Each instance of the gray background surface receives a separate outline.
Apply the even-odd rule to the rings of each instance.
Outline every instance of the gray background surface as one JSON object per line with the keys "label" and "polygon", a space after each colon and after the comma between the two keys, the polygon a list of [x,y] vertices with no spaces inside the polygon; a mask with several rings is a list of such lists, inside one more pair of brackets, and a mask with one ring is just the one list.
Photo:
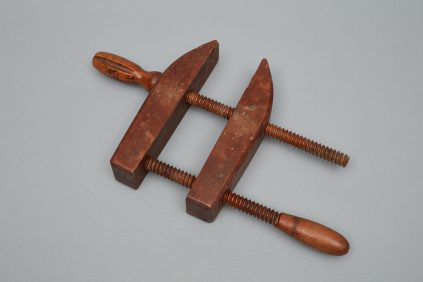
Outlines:
{"label": "gray background surface", "polygon": [[[150,1],[3,1],[0,7],[0,281],[421,281],[423,274],[422,182],[423,96],[423,1]],[[185,214],[185,190],[150,173],[137,192],[125,187],[114,180],[109,164],[109,159],[146,96],[145,90],[104,77],[91,66],[92,55],[101,50],[113,52],[134,60],[149,70],[163,70],[180,55],[213,38],[220,41],[220,61],[201,92],[232,105],[236,104],[262,57],[269,59],[275,87],[272,121],[348,153],[352,157],[347,169],[339,168],[270,139],[265,139],[235,190],[276,209],[319,221],[341,232],[351,241],[351,252],[343,257],[330,257],[305,247],[267,225],[227,207],[212,225]],[[197,175],[225,124],[224,120],[193,108],[187,114],[159,158]]]}

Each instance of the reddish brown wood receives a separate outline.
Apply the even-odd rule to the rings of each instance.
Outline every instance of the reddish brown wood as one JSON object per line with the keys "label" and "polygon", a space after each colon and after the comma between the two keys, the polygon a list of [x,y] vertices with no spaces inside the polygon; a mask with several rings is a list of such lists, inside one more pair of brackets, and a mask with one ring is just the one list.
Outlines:
{"label": "reddish brown wood", "polygon": [[146,71],[136,64],[120,56],[105,52],[98,52],[93,58],[92,62],[93,66],[97,69],[102,73],[108,76],[116,79],[123,82],[141,84],[148,92],[157,83],[160,78],[162,74],[159,72],[150,72]]}
{"label": "reddish brown wood", "polygon": [[343,255],[349,252],[349,243],[342,235],[331,229],[325,226],[310,220],[298,217],[283,213],[281,213],[278,220],[274,225],[279,229],[305,244],[320,251],[333,255]]}
{"label": "reddish brown wood", "polygon": [[264,129],[269,119],[272,107],[273,91],[272,79],[267,61],[263,59],[244,93],[241,98],[234,112],[220,136],[192,187],[186,199],[186,208],[188,213],[208,222],[212,222],[216,217],[222,206],[222,198],[225,191],[232,190],[243,173],[253,155],[256,151],[264,135]]}
{"label": "reddish brown wood", "polygon": [[[111,159],[111,163],[115,177],[119,181],[133,188],[138,188],[147,173],[142,164],[146,155],[157,157],[166,144],[189,107],[184,98],[185,94],[190,91],[199,91],[205,82],[218,60],[218,41],[211,41],[187,53],[174,62],[163,74],[156,84],[151,89],[150,94],[135,117]],[[121,61],[115,64],[115,72],[107,72],[112,76],[128,81],[150,80],[158,75],[147,73],[135,65],[128,66],[127,61],[124,66],[120,66]],[[107,56],[102,56],[103,60],[95,60],[100,64],[109,64]]]}
{"label": "reddish brown wood", "polygon": [[193,193],[193,197],[187,197],[187,211],[209,222],[214,220],[224,203],[272,224],[284,232],[307,245],[320,251],[333,255],[342,255],[347,253],[349,249],[348,241],[339,233],[316,222],[272,210],[236,194],[231,192],[255,151],[262,137],[270,115],[273,91],[270,73],[266,60],[262,62],[235,110],[230,109],[227,115],[230,119],[198,178],[192,175],[161,162],[156,159],[185,113],[188,107],[184,100],[184,95],[200,89],[218,60],[218,45],[216,41],[212,41],[182,56],[162,74],[155,72],[148,72],[127,60],[108,53],[98,53],[93,61],[96,68],[110,76],[126,82],[134,82],[144,85],[151,93],[136,116],[112,158],[111,163],[117,180],[136,189],[149,170],[185,186],[197,191],[200,195]]}
{"label": "reddish brown wood", "polygon": [[[308,246],[325,253],[338,256],[348,253],[349,249],[349,243],[341,234],[325,226],[313,221],[294,216],[284,213],[280,213],[266,207],[230,191],[226,191],[221,199],[222,204],[226,204],[273,225],[285,233]],[[196,181],[195,176],[151,157],[146,157],[144,164],[146,169],[188,188],[191,188]]]}
{"label": "reddish brown wood", "polygon": [[[93,64],[99,71],[108,76],[124,82],[138,84],[149,90],[156,83],[160,76],[160,72],[150,72],[144,71],[141,67],[134,63],[117,55],[104,52],[98,52],[93,59]],[[349,160],[349,156],[343,153],[305,137],[274,124],[268,123],[265,128],[265,135],[266,135],[288,144],[341,166],[345,167]],[[215,114],[228,119],[235,109],[209,98],[194,91],[190,91],[186,96],[186,102],[191,105],[195,106]]]}

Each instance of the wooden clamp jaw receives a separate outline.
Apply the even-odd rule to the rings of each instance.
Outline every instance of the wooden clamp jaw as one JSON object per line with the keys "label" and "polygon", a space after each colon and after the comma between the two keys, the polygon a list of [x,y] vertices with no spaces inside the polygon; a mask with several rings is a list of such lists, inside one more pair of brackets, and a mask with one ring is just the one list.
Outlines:
{"label": "wooden clamp jaw", "polygon": [[[147,155],[155,157],[159,155],[190,106],[184,101],[184,95],[190,91],[199,91],[212,71],[218,60],[218,41],[211,41],[185,54],[178,59],[164,71],[160,78],[158,73],[156,84],[151,86],[150,93],[132,122],[110,161],[116,180],[135,189],[140,185],[147,173],[143,166],[143,162]],[[116,65],[117,72],[107,74],[111,76],[120,76],[125,77],[129,80],[138,78],[131,76],[131,70],[122,66]]]}
{"label": "wooden clamp jaw", "polygon": [[208,222],[214,221],[223,205],[222,198],[224,194],[227,190],[232,191],[255,153],[264,135],[264,129],[269,120],[272,107],[273,95],[273,87],[272,80],[267,60],[263,59],[240,100],[234,112],[216,143],[201,171],[194,183],[186,199],[186,208],[188,213]]}

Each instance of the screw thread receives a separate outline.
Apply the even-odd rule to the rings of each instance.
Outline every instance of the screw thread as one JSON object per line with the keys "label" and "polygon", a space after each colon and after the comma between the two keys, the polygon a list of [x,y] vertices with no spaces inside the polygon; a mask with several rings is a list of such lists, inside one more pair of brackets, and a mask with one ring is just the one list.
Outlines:
{"label": "screw thread", "polygon": [[[349,160],[349,156],[345,154],[295,133],[270,123],[266,125],[265,134],[282,142],[289,144],[323,159],[344,167],[346,166]],[[186,96],[186,102],[189,104],[200,108],[220,116],[229,119],[235,109],[227,105],[195,92],[189,92]]]}
{"label": "screw thread", "polygon": [[195,179],[195,176],[191,174],[176,168],[172,166],[151,157],[147,156],[144,162],[145,169],[153,172],[161,176],[179,184],[188,188],[191,188],[193,183]]}
{"label": "screw thread", "polygon": [[224,118],[229,119],[232,114],[233,114],[234,110],[234,108],[207,97],[195,92],[189,92],[186,96],[186,102],[191,105],[195,106],[210,112],[218,115]]}
{"label": "screw thread", "polygon": [[279,213],[271,209],[257,203],[239,195],[228,191],[223,195],[223,202],[229,205],[250,215],[269,223],[274,225],[278,223],[279,217]]}
{"label": "screw thread", "polygon": [[349,156],[343,153],[309,139],[273,124],[269,123],[265,129],[265,134],[279,140],[292,145],[307,152],[317,156],[321,158],[339,165],[345,167],[349,160]]}
{"label": "screw thread", "polygon": [[[279,217],[279,213],[273,210],[248,199],[230,191],[226,191],[222,200],[224,204],[227,204],[252,216],[274,225],[278,222]],[[188,188],[191,188],[196,178],[195,176],[189,173],[151,157],[147,156],[144,162],[145,169],[153,172],[161,176],[179,184]]]}

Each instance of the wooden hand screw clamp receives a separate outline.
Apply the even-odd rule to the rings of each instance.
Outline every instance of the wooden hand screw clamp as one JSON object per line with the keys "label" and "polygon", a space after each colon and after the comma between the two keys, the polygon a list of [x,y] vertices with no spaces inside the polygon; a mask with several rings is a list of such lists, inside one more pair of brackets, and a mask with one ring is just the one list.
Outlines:
{"label": "wooden hand screw clamp", "polygon": [[166,144],[189,107],[187,100],[189,95],[196,95],[210,74],[218,60],[218,41],[211,41],[185,54],[168,67],[163,74],[156,72],[144,72],[136,65],[124,59],[105,53],[97,53],[93,60],[94,66],[104,73],[123,81],[140,83],[146,87],[150,92],[112,157],[111,162],[115,178],[119,181],[135,189],[139,186],[149,170],[190,189],[186,201],[186,208],[188,213],[208,222],[214,221],[224,203],[269,223],[296,239],[313,248],[331,255],[345,255],[349,249],[348,241],[339,233],[318,223],[284,213],[279,213],[247,199],[232,192],[259,145],[269,124],[273,95],[273,85],[267,60],[263,59],[235,109],[231,109],[225,117],[229,119],[202,169],[197,177],[157,160],[158,156]]}

